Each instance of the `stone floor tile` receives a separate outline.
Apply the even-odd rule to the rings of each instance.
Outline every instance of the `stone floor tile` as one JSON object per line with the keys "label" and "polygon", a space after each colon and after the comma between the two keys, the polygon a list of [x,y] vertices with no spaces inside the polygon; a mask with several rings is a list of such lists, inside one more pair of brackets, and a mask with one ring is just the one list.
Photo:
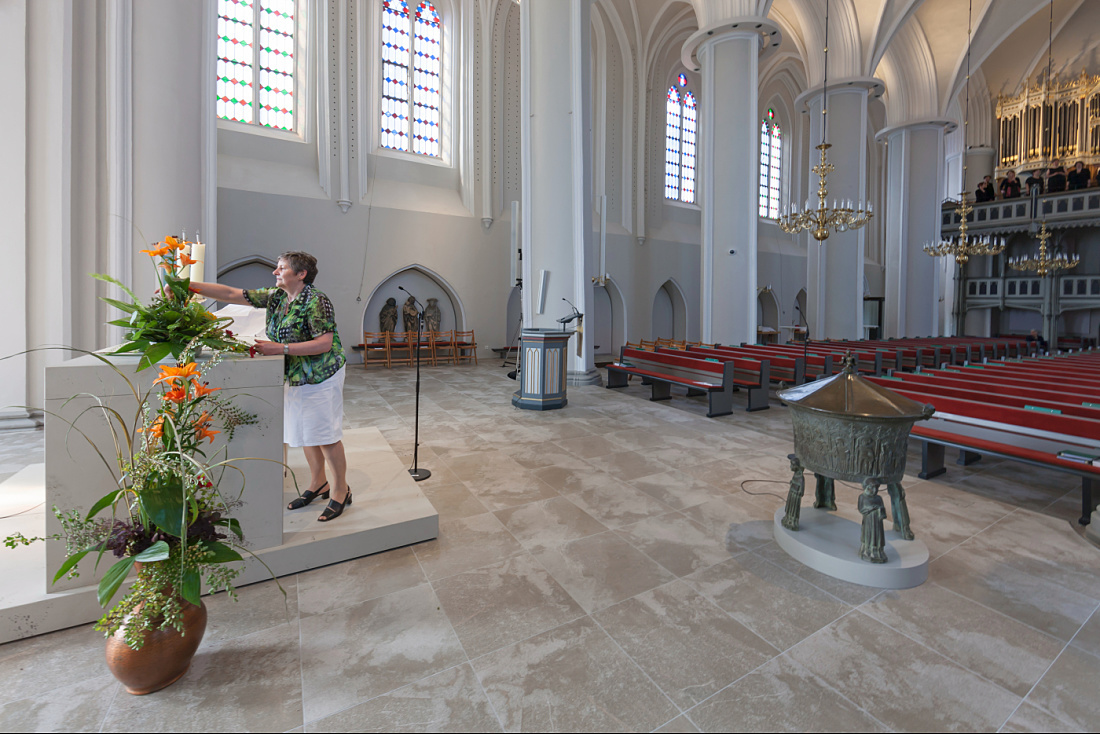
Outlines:
{"label": "stone floor tile", "polygon": [[282,579],[265,581],[237,588],[236,602],[224,592],[203,598],[208,612],[208,622],[204,641],[213,642],[240,637],[262,630],[281,625],[296,624],[299,613],[297,580],[293,575]]}
{"label": "stone floor tile", "polygon": [[1064,648],[1063,642],[986,608],[932,583],[926,583],[913,589],[886,591],[860,608],[863,612],[1023,698]]}
{"label": "stone floor tile", "polygon": [[677,581],[639,595],[596,613],[592,616],[667,695],[682,709],[688,709],[778,654],[777,650],[682,582]]}
{"label": "stone floor tile", "polygon": [[435,583],[434,588],[442,606],[468,656],[473,658],[555,627],[584,615],[584,611],[541,565],[528,555],[521,555],[479,569],[452,576]]}
{"label": "stone floor tile", "polygon": [[491,512],[460,519],[440,522],[440,533],[438,538],[413,546],[416,556],[429,579],[434,580],[489,564],[522,552],[523,548]]}
{"label": "stone floor tile", "polygon": [[23,699],[0,705],[0,731],[13,732],[61,731],[74,732],[98,732],[114,698],[118,695],[127,695],[112,675],[108,673],[77,683],[41,692]]}
{"label": "stone floor tile", "polygon": [[697,570],[713,565],[729,558],[731,553],[714,541],[703,526],[678,513],[664,515],[647,519],[616,531],[625,539],[658,563],[678,576],[685,576]]}
{"label": "stone floor tile", "polygon": [[107,672],[105,657],[105,639],[102,633],[93,630],[93,625],[89,624],[48,634],[0,644],[0,703],[18,700],[98,677]]}
{"label": "stone floor tile", "polygon": [[635,731],[650,730],[672,719],[678,712],[676,708],[600,628],[587,617],[510,646],[473,661],[473,665],[506,731]]}
{"label": "stone floor tile", "polygon": [[651,458],[641,452],[626,451],[593,457],[585,460],[598,470],[603,471],[618,479],[625,481],[668,471],[670,467],[666,464]]}
{"label": "stone floor tile", "polygon": [[1073,726],[1039,708],[1024,701],[999,731],[1004,732],[1024,732],[1042,734],[1049,732],[1077,732],[1094,731],[1096,727],[1085,729]]}
{"label": "stone floor tile", "polygon": [[848,582],[826,575],[808,567],[793,558],[774,542],[751,551],[756,555],[811,583],[815,586],[851,605],[856,606],[865,602],[882,592],[881,588],[865,586]]}
{"label": "stone floor tile", "polygon": [[568,500],[584,510],[608,527],[616,528],[635,523],[641,520],[670,512],[671,508],[627,483],[609,478],[599,487],[585,489],[567,494]]}
{"label": "stone floor tile", "polygon": [[574,438],[560,439],[554,442],[558,446],[578,458],[589,458],[606,455],[622,451],[625,447],[600,435],[587,435]]}
{"label": "stone floor tile", "polygon": [[199,648],[188,672],[177,682],[159,692],[144,696],[135,696],[120,692],[114,699],[103,725],[103,729],[152,732],[187,731],[284,731],[303,723],[303,702],[300,666],[299,631],[296,625],[281,625],[246,636]]}
{"label": "stone floor tile", "polygon": [[724,547],[731,553],[754,549],[771,542],[774,537],[774,514],[780,500],[769,497],[764,500],[736,494],[693,506],[682,511],[684,515],[705,528],[716,543]]}
{"label": "stone floor tile", "polygon": [[1028,702],[1060,720],[1080,729],[1095,731],[1100,720],[1100,699],[1097,695],[1098,681],[1100,677],[1100,659],[1070,645],[1054,663],[1027,697]]}
{"label": "stone floor tile", "polygon": [[304,572],[297,575],[298,607],[303,616],[326,613],[331,610],[352,605],[427,582],[413,547],[404,547]]}
{"label": "stone floor tile", "polygon": [[557,497],[552,499],[497,511],[496,515],[512,535],[528,549],[533,550],[557,545],[564,542],[606,531],[608,528],[565,497]]}
{"label": "stone floor tile", "polygon": [[1075,647],[1100,657],[1100,609],[1097,609],[1082,627],[1070,643]]}
{"label": "stone floor tile", "polygon": [[467,662],[309,724],[306,729],[310,732],[501,732],[501,727],[476,676]]}
{"label": "stone floor tile", "polygon": [[681,511],[693,506],[728,496],[727,492],[676,469],[632,480],[628,483],[673,509]]}
{"label": "stone floor tile", "polygon": [[693,724],[686,716],[680,715],[669,722],[658,728],[653,730],[654,734],[696,734],[701,731],[698,727]]}
{"label": "stone floor tile", "polygon": [[301,622],[301,680],[305,698],[304,714],[307,721],[319,719],[464,662],[466,656],[434,593],[428,585],[422,585],[366,602],[303,618]]}
{"label": "stone floor tile", "polygon": [[648,590],[672,580],[674,576],[614,533],[606,532],[539,551],[534,556],[588,613]]}
{"label": "stone floor tile", "polygon": [[688,715],[700,730],[706,732],[769,732],[780,731],[801,732],[819,731],[858,732],[890,731],[829,686],[822,678],[783,655],[770,661],[689,711]]}
{"label": "stone floor tile", "polygon": [[937,653],[891,630],[874,619],[856,611],[807,639],[789,651],[790,657],[843,693],[851,701],[890,728],[912,731],[967,730],[986,731],[1001,727],[1022,699],[951,662]]}
{"label": "stone floor tile", "polygon": [[780,650],[785,650],[849,612],[851,607],[800,578],[752,554],[743,554],[685,577],[685,582],[712,600],[733,617]]}
{"label": "stone floor tile", "polygon": [[441,521],[461,518],[488,512],[488,510],[469,489],[460,483],[436,485],[426,482],[419,485],[425,496],[432,504],[439,515]]}

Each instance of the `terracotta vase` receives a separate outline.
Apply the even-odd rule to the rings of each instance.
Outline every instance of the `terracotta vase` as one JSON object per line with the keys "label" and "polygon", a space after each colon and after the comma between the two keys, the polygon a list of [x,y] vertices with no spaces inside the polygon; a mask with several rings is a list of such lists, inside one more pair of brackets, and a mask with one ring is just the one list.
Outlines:
{"label": "terracotta vase", "polygon": [[143,695],[163,689],[181,678],[187,671],[204,635],[207,623],[207,609],[200,599],[199,607],[182,600],[184,635],[172,628],[146,631],[144,644],[140,650],[134,650],[124,642],[122,627],[107,639],[106,658],[109,669],[131,695]]}

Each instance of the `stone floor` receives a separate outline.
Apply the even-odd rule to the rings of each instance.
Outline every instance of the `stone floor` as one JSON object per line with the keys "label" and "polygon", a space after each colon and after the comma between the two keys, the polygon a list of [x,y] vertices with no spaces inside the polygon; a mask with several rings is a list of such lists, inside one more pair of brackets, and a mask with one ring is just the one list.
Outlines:
{"label": "stone floor", "polygon": [[[516,385],[495,365],[424,370],[420,462],[434,473],[421,487],[442,516],[438,540],[283,578],[286,602],[272,581],[241,589],[239,603],[211,598],[208,633],[187,677],[167,690],[141,698],[123,693],[103,665],[103,639],[86,626],[0,646],[0,730],[142,731],[697,730],[1096,730],[1100,723],[1100,551],[1080,535],[1077,485],[1071,478],[994,460],[956,468],[936,480],[906,482],[914,528],[933,553],[929,582],[913,590],[883,592],[826,578],[790,560],[772,541],[772,517],[785,492],[791,425],[783,407],[707,420],[701,398],[648,403],[645,389],[570,388],[568,409],[541,413],[513,410],[508,399]],[[378,425],[395,450],[411,462],[414,398],[410,370],[349,371],[345,397],[349,426]],[[41,433],[0,434],[0,478],[41,459]],[[856,487],[838,488],[839,511],[855,518]],[[371,500],[357,494],[353,513]]]}

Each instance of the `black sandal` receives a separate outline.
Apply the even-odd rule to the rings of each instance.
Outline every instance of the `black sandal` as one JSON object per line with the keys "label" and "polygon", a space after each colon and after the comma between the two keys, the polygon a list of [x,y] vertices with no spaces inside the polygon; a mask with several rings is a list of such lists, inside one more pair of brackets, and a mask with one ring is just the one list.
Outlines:
{"label": "black sandal", "polygon": [[319,497],[322,499],[328,499],[330,495],[330,491],[326,489],[323,493],[319,490],[329,485],[326,481],[315,491],[311,491],[307,490],[288,504],[288,510],[294,510],[299,509],[308,505],[315,499]]}
{"label": "black sandal", "polygon": [[318,518],[319,522],[327,522],[339,517],[347,506],[352,503],[352,495],[349,485],[346,498],[343,503],[338,502],[333,499],[329,499],[329,504]]}

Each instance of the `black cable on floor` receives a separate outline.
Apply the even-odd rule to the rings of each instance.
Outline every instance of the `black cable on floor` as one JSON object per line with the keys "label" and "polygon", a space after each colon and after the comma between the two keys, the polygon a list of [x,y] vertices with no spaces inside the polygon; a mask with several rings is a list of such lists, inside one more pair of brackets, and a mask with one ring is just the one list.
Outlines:
{"label": "black cable on floor", "polygon": [[741,481],[740,485],[741,491],[752,496],[757,496],[770,495],[776,497],[781,500],[786,501],[786,496],[777,494],[772,492],[752,492],[746,489],[744,485],[749,482],[755,482],[772,483],[784,485],[789,484],[785,481],[760,479],[749,479]]}

